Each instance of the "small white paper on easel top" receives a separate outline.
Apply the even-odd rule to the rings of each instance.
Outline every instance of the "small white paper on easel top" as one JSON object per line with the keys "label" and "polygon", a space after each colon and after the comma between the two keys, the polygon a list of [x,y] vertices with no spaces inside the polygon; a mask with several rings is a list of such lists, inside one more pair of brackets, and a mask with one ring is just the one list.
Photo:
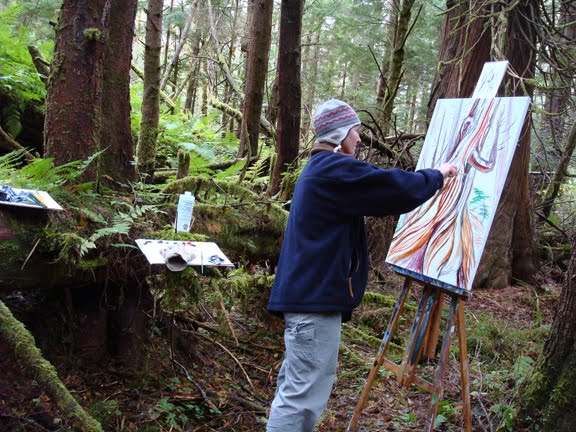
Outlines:
{"label": "small white paper on easel top", "polygon": [[163,254],[167,249],[177,246],[185,246],[190,253],[191,258],[187,265],[190,266],[234,266],[233,264],[220,249],[216,243],[211,242],[178,241],[170,240],[137,239],[136,243],[147,259],[150,264],[165,264],[165,258]]}
{"label": "small white paper on easel top", "polygon": [[496,97],[499,88],[508,66],[508,61],[498,61],[496,62],[488,62],[484,64],[482,71],[471,98],[492,98]]}
{"label": "small white paper on easel top", "polygon": [[30,208],[34,208],[56,210],[63,210],[63,208],[50,196],[48,192],[37,190],[15,188],[7,185],[0,185],[0,204],[5,205]]}

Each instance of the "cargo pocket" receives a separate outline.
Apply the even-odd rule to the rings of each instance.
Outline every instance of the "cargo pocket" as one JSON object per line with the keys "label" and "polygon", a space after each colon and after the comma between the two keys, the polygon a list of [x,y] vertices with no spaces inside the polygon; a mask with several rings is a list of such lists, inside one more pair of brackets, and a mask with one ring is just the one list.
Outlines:
{"label": "cargo pocket", "polygon": [[314,345],[314,341],[315,331],[312,324],[303,324],[299,323],[295,327],[287,329],[285,337],[287,359],[289,366],[296,375],[303,376],[312,371],[315,365],[314,358],[315,358]]}

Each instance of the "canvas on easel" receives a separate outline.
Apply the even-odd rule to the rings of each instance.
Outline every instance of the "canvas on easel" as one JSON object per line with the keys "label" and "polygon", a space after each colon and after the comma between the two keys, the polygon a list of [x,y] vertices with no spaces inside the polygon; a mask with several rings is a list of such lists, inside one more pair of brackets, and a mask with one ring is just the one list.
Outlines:
{"label": "canvas on easel", "polygon": [[[443,389],[442,384],[453,334],[457,331],[459,348],[464,430],[471,432],[471,412],[464,304],[471,292],[473,282],[524,122],[530,101],[529,97],[495,98],[508,62],[490,62],[485,65],[472,98],[439,100],[435,108],[418,163],[417,168],[435,168],[446,162],[457,166],[459,173],[456,177],[445,179],[443,188],[431,199],[418,208],[400,217],[386,260],[394,270],[405,277],[403,288],[347,430],[355,432],[362,412],[368,400],[369,392],[380,367],[384,366],[395,374],[400,384],[407,386],[415,384],[432,395],[425,431],[432,431]],[[386,357],[386,352],[413,282],[417,282],[423,286],[421,297],[401,363],[395,363]],[[429,382],[416,374],[421,355],[433,359],[436,355],[444,297],[450,299],[442,345],[433,380]]]}
{"label": "canvas on easel", "polygon": [[439,286],[459,294],[469,293],[483,251],[530,102],[529,97],[512,97],[508,98],[454,99],[438,100],[416,169],[436,167],[445,162],[455,164],[459,171],[458,176],[445,180],[444,186],[434,197],[418,208],[400,217],[386,260],[398,272]]}

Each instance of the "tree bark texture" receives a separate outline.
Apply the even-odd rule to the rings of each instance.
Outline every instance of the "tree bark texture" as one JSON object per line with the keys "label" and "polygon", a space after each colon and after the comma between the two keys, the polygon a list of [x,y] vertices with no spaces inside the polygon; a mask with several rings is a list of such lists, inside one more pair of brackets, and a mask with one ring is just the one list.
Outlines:
{"label": "tree bark texture", "polygon": [[382,63],[380,66],[379,76],[377,84],[376,95],[376,101],[379,107],[384,105],[384,100],[388,86],[389,64],[391,56],[391,51],[394,45],[394,37],[396,30],[397,19],[399,8],[398,0],[388,0],[389,10],[387,14],[387,25],[385,45],[385,49],[382,58]]}
{"label": "tree bark texture", "polygon": [[383,136],[387,136],[390,127],[391,119],[395,98],[403,75],[404,57],[404,49],[410,28],[411,10],[415,0],[402,0],[400,4],[395,3],[395,19],[393,44],[391,48],[391,56],[388,63],[389,69],[389,74],[386,79],[387,84],[385,93],[382,103],[382,109],[379,121]]}
{"label": "tree bark texture", "polygon": [[[534,255],[533,232],[531,217],[532,210],[529,191],[528,178],[530,155],[530,135],[531,119],[528,115],[521,133],[499,204],[478,270],[475,285],[501,288],[506,287],[512,277],[529,282],[536,270]],[[534,78],[536,62],[536,56],[531,47],[537,45],[536,25],[539,19],[539,11],[532,1],[522,0],[509,11],[505,53],[512,69],[520,79],[512,77],[506,81],[507,93],[511,96],[533,96],[534,87],[530,83]]]}
{"label": "tree bark texture", "polygon": [[558,309],[542,354],[526,383],[521,398],[522,405],[518,417],[522,426],[526,427],[530,430],[541,430],[546,432],[567,431],[576,430],[576,418],[574,414],[576,407],[576,393],[573,386],[576,381],[576,234],[572,240],[572,250],[571,259],[561,294],[558,300]]}
{"label": "tree bark texture", "polygon": [[319,33],[315,32],[307,35],[307,51],[306,62],[303,66],[304,73],[305,91],[303,98],[305,98],[304,106],[305,118],[306,123],[303,131],[302,136],[306,136],[307,132],[311,129],[313,115],[315,95],[315,83],[317,83],[320,45],[320,38]]}
{"label": "tree bark texture", "polygon": [[142,115],[137,148],[138,168],[139,174],[144,177],[144,182],[152,182],[154,173],[159,120],[160,82],[160,66],[162,27],[163,0],[149,0],[147,12],[144,65],[144,82],[142,108]]}
{"label": "tree bark texture", "polygon": [[253,18],[251,25],[252,33],[248,57],[243,114],[243,120],[241,128],[239,155],[244,157],[248,154],[252,156],[257,154],[260,123],[268,63],[271,40],[273,2],[268,0],[255,0],[252,9]]}
{"label": "tree bark texture", "polygon": [[57,405],[64,415],[78,430],[86,432],[102,432],[102,427],[98,422],[88,415],[73,397],[58,377],[56,369],[42,355],[35,343],[34,338],[21,322],[16,319],[6,305],[0,300],[0,340],[8,346],[11,351],[22,365],[24,370],[29,371],[41,387]]}
{"label": "tree bark texture", "polygon": [[281,4],[281,14],[278,69],[278,84],[279,104],[277,128],[277,139],[275,163],[269,189],[270,196],[279,193],[282,176],[293,164],[298,156],[301,114],[301,81],[300,77],[301,61],[301,38],[302,20],[304,0],[283,0]]}
{"label": "tree bark texture", "polygon": [[[80,159],[85,159],[100,150],[99,142],[100,138],[102,99],[102,88],[104,69],[105,42],[111,6],[110,0],[64,0],[62,4],[56,32],[54,55],[51,66],[51,74],[48,91],[45,124],[45,156],[54,158],[55,164],[59,165]],[[84,173],[84,180],[96,181],[96,169],[90,166]]]}
{"label": "tree bark texture", "polygon": [[105,65],[103,79],[102,103],[103,103],[100,139],[100,148],[105,151],[99,159],[99,174],[109,176],[121,182],[135,180],[136,172],[133,164],[134,156],[134,143],[131,131],[130,118],[130,70],[132,46],[137,0],[125,0],[123,1],[112,1],[112,5],[110,17],[110,30],[105,50]]}
{"label": "tree bark texture", "polygon": [[198,93],[200,68],[201,68],[201,60],[198,55],[199,55],[201,44],[203,37],[200,30],[196,30],[194,34],[192,46],[192,58],[194,59],[192,64],[189,76],[184,107],[184,109],[192,112],[193,114],[196,104],[196,98]]}
{"label": "tree bark texture", "polygon": [[432,86],[428,107],[428,120],[431,117],[438,99],[453,98],[463,98],[471,96],[482,69],[484,63],[490,60],[490,34],[488,30],[488,21],[486,17],[489,12],[483,2],[471,2],[460,0],[447,0],[446,5],[446,14],[442,34],[438,67]]}
{"label": "tree bark texture", "polygon": [[574,74],[573,57],[566,56],[566,52],[575,51],[574,44],[576,37],[576,3],[572,0],[561,0],[558,12],[558,27],[560,31],[549,41],[544,42],[550,44],[549,51],[555,53],[551,67],[551,73],[554,85],[547,93],[545,104],[545,117],[542,134],[551,141],[552,145],[557,148],[564,138],[566,117],[563,113],[569,104],[572,89],[574,85]]}
{"label": "tree bark texture", "polygon": [[576,146],[576,122],[575,120],[567,137],[560,161],[557,166],[552,178],[544,195],[542,206],[542,212],[547,219],[550,216],[554,202],[559,193],[562,184],[566,176],[567,170]]}
{"label": "tree bark texture", "polygon": [[[238,18],[240,14],[240,9],[239,0],[236,0],[233,11],[230,40],[228,51],[228,56],[227,61],[228,65],[232,65],[235,59],[235,55],[237,46],[237,41],[239,37],[237,28]],[[234,130],[234,119],[228,117],[227,113],[222,113],[222,128],[225,132],[227,130],[231,132]],[[226,80],[224,91],[224,96],[223,100],[225,104],[230,104],[234,95],[233,89],[230,83]]]}
{"label": "tree bark texture", "polygon": [[179,60],[180,54],[188,37],[192,22],[196,14],[196,11],[198,6],[198,2],[195,2],[191,9],[189,13],[183,30],[170,62],[164,71],[164,75],[161,82],[160,90],[164,90],[167,84],[171,74],[176,65]]}

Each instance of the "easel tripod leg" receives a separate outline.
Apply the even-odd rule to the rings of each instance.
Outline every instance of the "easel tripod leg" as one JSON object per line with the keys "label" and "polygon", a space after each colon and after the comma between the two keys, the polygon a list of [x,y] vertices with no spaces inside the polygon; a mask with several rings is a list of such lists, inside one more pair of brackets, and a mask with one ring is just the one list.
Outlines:
{"label": "easel tripod leg", "polygon": [[425,286],[419,304],[412,327],[410,336],[403,359],[401,363],[397,378],[401,384],[409,385],[410,379],[413,373],[414,368],[410,361],[418,341],[417,338],[426,316],[426,312],[429,308],[429,303],[431,295],[431,289],[429,286]]}
{"label": "easel tripod leg", "polygon": [[464,420],[464,429],[468,432],[472,431],[471,403],[470,399],[469,378],[469,367],[467,351],[467,344],[464,309],[464,302],[459,299],[457,309],[457,317],[458,335],[460,359],[460,367]]}
{"label": "easel tripod leg", "polygon": [[351,420],[346,430],[350,432],[356,432],[357,424],[368,399],[369,393],[376,375],[384,360],[385,353],[389,342],[397,324],[401,312],[410,290],[411,280],[406,277],[401,294],[398,300],[380,346],[376,359],[365,384]]}
{"label": "easel tripod leg", "polygon": [[434,390],[432,397],[431,405],[428,419],[425,430],[427,432],[431,432],[434,427],[434,423],[437,413],[439,403],[443,396],[443,391],[442,382],[445,372],[448,359],[449,349],[454,331],[454,322],[458,301],[458,297],[452,297],[447,320],[445,333],[434,381],[433,386]]}

